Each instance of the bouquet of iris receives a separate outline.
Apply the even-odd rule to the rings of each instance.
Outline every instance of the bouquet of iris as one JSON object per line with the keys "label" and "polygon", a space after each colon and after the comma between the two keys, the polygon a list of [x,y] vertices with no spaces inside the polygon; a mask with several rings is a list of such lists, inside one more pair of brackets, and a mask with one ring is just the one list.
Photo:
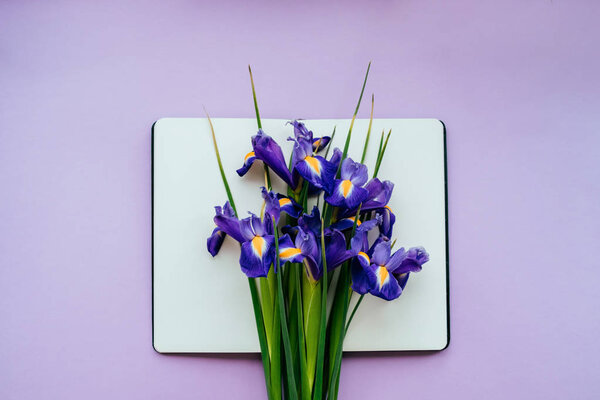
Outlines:
{"label": "bouquet of iris", "polygon": [[[251,139],[252,148],[236,173],[243,177],[259,160],[264,168],[265,186],[256,191],[265,199],[259,213],[240,219],[222,166],[212,122],[208,116],[220,172],[228,199],[222,207],[215,207],[215,229],[207,241],[208,251],[215,257],[227,235],[239,242],[241,249],[239,261],[242,272],[248,277],[265,376],[268,399],[337,399],[344,338],[352,320],[365,295],[370,294],[389,301],[398,298],[406,286],[410,273],[420,271],[429,256],[422,247],[394,249],[392,238],[395,216],[388,205],[394,186],[392,182],[377,177],[391,132],[381,134],[377,158],[371,178],[364,162],[369,142],[373,117],[373,96],[370,121],[360,162],[356,162],[347,154],[355,119],[358,112],[370,69],[369,64],[343,150],[329,148],[336,130],[329,136],[316,137],[301,120],[290,121],[290,141],[293,147],[287,162],[280,145],[262,129],[251,69],[250,74],[258,131]],[[285,194],[272,191],[271,179],[273,173],[288,185]],[[351,296],[360,296],[350,313]]]}

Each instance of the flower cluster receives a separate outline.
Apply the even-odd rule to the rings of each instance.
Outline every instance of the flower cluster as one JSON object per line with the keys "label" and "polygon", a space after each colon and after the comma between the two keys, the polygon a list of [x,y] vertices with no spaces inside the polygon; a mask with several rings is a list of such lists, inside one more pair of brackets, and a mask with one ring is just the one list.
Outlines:
{"label": "flower cluster", "polygon": [[[275,193],[262,186],[264,206],[261,218],[253,214],[243,219],[237,219],[229,202],[222,207],[216,207],[215,228],[207,243],[208,250],[213,256],[217,254],[226,235],[241,243],[240,265],[243,272],[250,278],[266,277],[278,258],[281,264],[288,262],[303,264],[308,278],[313,283],[321,279],[325,264],[329,273],[347,261],[351,268],[352,290],[360,294],[370,293],[385,300],[392,300],[400,296],[411,272],[418,272],[429,257],[423,248],[399,249],[392,254],[391,236],[396,218],[388,204],[394,188],[394,183],[374,177],[369,180],[368,167],[347,157],[342,160],[342,152],[335,147],[330,158],[321,154],[328,146],[331,140],[329,136],[315,137],[302,121],[292,121],[294,136],[287,139],[293,143],[291,162],[287,166],[281,146],[261,129],[251,138],[252,150],[245,156],[242,167],[237,170],[238,175],[244,176],[256,161],[261,161],[288,185],[290,195]],[[322,193],[325,203],[323,220],[320,209],[315,205],[308,214],[308,198],[318,198]],[[376,238],[370,245],[369,234],[375,227],[379,230]],[[283,212],[287,215],[285,225],[279,228]],[[282,234],[276,240],[275,229],[281,229]]]}
{"label": "flower cluster", "polygon": [[[353,126],[361,101],[370,68],[369,64],[356,109],[342,150],[335,148],[330,152],[335,132],[330,136],[315,136],[302,121],[290,121],[293,133],[288,139],[292,145],[292,153],[286,158],[279,144],[263,131],[252,76],[250,72],[258,130],[251,140],[251,150],[246,154],[237,174],[243,177],[259,160],[265,170],[265,187],[261,188],[263,206],[259,214],[240,219],[221,163],[212,121],[208,118],[221,175],[229,201],[222,207],[215,207],[214,229],[207,241],[208,252],[215,257],[227,235],[239,242],[241,249],[239,263],[248,279],[264,370],[267,396],[270,400],[292,399],[313,400],[337,399],[345,334],[364,296],[368,294],[387,300],[397,299],[404,290],[411,272],[419,272],[430,257],[422,247],[394,250],[395,240],[391,242],[396,216],[388,205],[394,188],[393,182],[378,179],[377,175],[390,135],[382,133],[371,178],[364,161],[371,131],[374,97],[372,97],[371,117],[360,163],[347,156]],[[271,173],[278,176],[287,186],[285,193],[274,193],[271,187]],[[354,293],[360,295],[349,314]]]}

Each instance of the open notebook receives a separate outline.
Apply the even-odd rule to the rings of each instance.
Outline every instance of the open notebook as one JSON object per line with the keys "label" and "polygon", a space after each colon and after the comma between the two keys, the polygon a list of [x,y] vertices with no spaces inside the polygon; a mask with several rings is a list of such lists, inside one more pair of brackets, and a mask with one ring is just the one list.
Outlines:
{"label": "open notebook", "polygon": [[[260,352],[247,279],[239,269],[239,245],[229,237],[215,259],[206,251],[206,240],[213,230],[214,205],[223,205],[227,198],[219,174],[207,120],[203,118],[165,118],[156,122],[153,129],[153,346],[160,353],[191,353]],[[429,253],[430,260],[419,273],[411,274],[407,287],[399,299],[389,302],[367,295],[354,318],[344,344],[344,351],[374,351],[441,350],[449,343],[446,181],[445,166],[445,131],[442,122],[432,119],[378,119],[373,121],[371,141],[365,162],[371,171],[374,165],[381,131],[393,129],[378,177],[394,181],[395,187],[390,206],[397,217],[393,235],[397,240],[396,248],[423,245]],[[262,204],[259,187],[264,185],[263,168],[257,165],[242,179],[234,171],[242,165],[244,156],[251,150],[250,137],[256,130],[256,121],[252,119],[213,119],[222,160],[240,216],[246,215],[246,210],[258,213]],[[335,125],[337,132],[332,146],[342,148],[351,120],[306,120],[306,124],[317,136],[330,135]],[[264,119],[263,126],[265,132],[275,138],[288,156],[293,145],[285,139],[294,133],[283,119]],[[359,161],[369,120],[356,120],[348,155]],[[273,188],[283,190],[278,178],[273,174]],[[354,294],[353,303],[359,298]]]}

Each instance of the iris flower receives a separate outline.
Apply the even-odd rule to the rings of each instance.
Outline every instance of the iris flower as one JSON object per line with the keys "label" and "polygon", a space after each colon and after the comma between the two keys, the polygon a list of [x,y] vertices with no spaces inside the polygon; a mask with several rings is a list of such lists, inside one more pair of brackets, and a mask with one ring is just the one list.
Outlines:
{"label": "iris flower", "polygon": [[[298,219],[298,225],[292,228],[286,229],[286,234],[280,238],[279,247],[279,257],[282,262],[286,262],[303,263],[306,268],[308,277],[314,282],[321,278],[323,271],[320,240],[320,224],[321,224],[318,207],[314,207],[311,214],[305,214]],[[347,260],[353,257],[356,253],[352,250],[348,250],[345,237],[341,231],[334,229],[330,229],[324,234],[325,249],[325,253],[328,271],[333,270]],[[296,233],[295,239],[293,241],[290,235]]]}
{"label": "iris flower", "polygon": [[259,129],[258,133],[252,137],[252,148],[254,149],[245,156],[243,166],[236,171],[239,176],[244,176],[248,171],[252,165],[257,159],[263,161],[274,172],[289,185],[295,189],[295,185],[292,179],[292,176],[287,166],[281,147],[276,143],[274,139]]}
{"label": "iris flower", "polygon": [[382,182],[377,178],[373,178],[366,184],[364,188],[368,191],[368,195],[366,199],[363,203],[361,209],[363,211],[371,210],[384,207],[388,204],[391,197],[394,186],[392,182],[387,180]]}
{"label": "iris flower", "polygon": [[[342,155],[342,151],[338,148],[334,148],[333,153],[329,159],[328,161],[334,166],[335,172],[338,168],[341,160]],[[308,196],[312,196],[317,195],[323,190],[320,188],[318,188],[313,185],[309,182]]]}
{"label": "iris flower", "polygon": [[376,210],[376,214],[381,216],[381,224],[379,229],[381,234],[388,238],[391,238],[393,230],[393,226],[395,222],[395,216],[390,207],[386,205],[383,208]]}
{"label": "iris flower", "polygon": [[311,184],[318,189],[322,189],[329,193],[333,190],[334,177],[337,171],[337,167],[332,163],[321,156],[313,155],[312,145],[310,141],[302,136],[298,138],[290,138],[288,139],[294,141],[294,145],[292,157],[292,162],[293,170],[296,174],[294,181],[298,182],[297,175],[302,177]]}
{"label": "iris flower", "polygon": [[273,232],[273,226],[269,215],[265,214],[264,221],[254,215],[240,221],[240,230],[244,240],[242,244],[240,258],[240,265],[243,272],[249,277],[266,277],[273,261],[275,257],[275,244]]}
{"label": "iris flower", "polygon": [[[207,247],[209,252],[213,257],[217,255],[223,243],[226,236],[225,232],[217,227],[216,226],[211,235],[207,240]],[[222,208],[218,206],[215,209],[217,215],[221,215],[225,218],[232,218],[237,221],[235,217],[235,213],[229,202],[227,201]]]}
{"label": "iris flower", "polygon": [[306,231],[300,227],[298,227],[296,236],[294,242],[288,234],[283,235],[279,241],[279,257],[282,263],[286,262],[303,263],[306,269],[308,276],[313,282],[319,280],[321,271],[320,265],[321,259],[319,245],[318,247],[316,237],[312,231]]}
{"label": "iris flower", "polygon": [[352,289],[361,295],[369,292],[376,282],[376,276],[373,270],[369,268],[370,264],[370,256],[371,252],[369,249],[368,232],[378,224],[379,220],[375,219],[356,227],[355,235],[351,238],[351,247],[356,255],[355,259],[351,262]]}
{"label": "iris flower", "polygon": [[[241,243],[241,252],[239,261],[242,271],[249,277],[266,277],[273,261],[275,257],[275,251],[272,220],[269,214],[265,215],[264,221],[252,214],[250,217],[240,220],[234,217],[228,208],[230,208],[226,202],[226,206],[223,211],[220,207],[215,207],[216,213],[214,220],[218,230],[230,236],[234,239]],[[214,231],[208,242],[209,251],[214,248],[216,239],[211,240],[214,235]]]}
{"label": "iris flower", "polygon": [[324,149],[327,146],[331,139],[329,136],[325,136],[318,138],[313,138],[313,132],[307,129],[304,123],[297,120],[293,120],[295,121],[287,122],[294,126],[294,132],[296,139],[302,138],[306,139],[312,143],[313,152],[317,153]]}
{"label": "iris flower", "polygon": [[362,164],[354,162],[351,158],[347,158],[342,161],[340,175],[341,179],[335,179],[334,188],[325,199],[329,204],[351,210],[356,209],[362,202],[366,200],[369,195],[369,191],[362,187],[368,180],[368,176],[367,167]]}
{"label": "iris flower", "polygon": [[[358,283],[367,283],[371,285],[369,292],[376,296],[386,300],[392,300],[400,296],[408,279],[409,272],[417,272],[422,269],[422,265],[430,259],[425,250],[421,247],[410,248],[407,252],[403,247],[391,255],[391,246],[389,241],[385,240],[375,245],[370,257],[365,254],[359,255],[358,260],[365,272],[363,279]],[[376,281],[373,283],[373,275]]]}
{"label": "iris flower", "polygon": [[285,212],[293,218],[298,218],[303,208],[293,199],[279,193],[275,193],[271,191],[267,191],[265,187],[261,187],[262,195],[265,200],[265,212],[269,214],[276,223],[279,223],[280,213]]}

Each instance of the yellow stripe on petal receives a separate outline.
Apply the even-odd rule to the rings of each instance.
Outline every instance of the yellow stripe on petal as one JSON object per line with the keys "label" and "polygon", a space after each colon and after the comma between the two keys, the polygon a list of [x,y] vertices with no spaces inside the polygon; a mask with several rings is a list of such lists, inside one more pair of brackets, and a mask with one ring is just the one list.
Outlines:
{"label": "yellow stripe on petal", "polygon": [[244,162],[246,162],[249,158],[254,157],[255,157],[255,155],[254,151],[252,151],[248,153],[244,158]]}
{"label": "yellow stripe on petal", "polygon": [[392,213],[393,213],[392,209],[387,205],[383,207],[387,209]]}
{"label": "yellow stripe on petal", "polygon": [[377,275],[380,289],[385,283],[388,278],[389,280],[389,273],[386,267],[382,266],[380,266],[377,271]]}
{"label": "yellow stripe on petal", "polygon": [[320,175],[320,162],[316,158],[311,156],[307,156],[304,160],[309,166],[316,174]]}
{"label": "yellow stripe on petal", "polygon": [[365,253],[363,252],[359,252],[358,255],[360,257],[366,261],[368,265],[369,263],[370,265],[370,260],[369,256]]}
{"label": "yellow stripe on petal", "polygon": [[340,185],[340,188],[343,196],[344,196],[345,199],[351,191],[353,186],[352,182],[349,180],[343,180]]}
{"label": "yellow stripe on petal", "polygon": [[287,205],[291,203],[291,200],[287,198],[281,198],[280,200],[279,198],[279,203],[280,207]]}
{"label": "yellow stripe on petal", "polygon": [[255,236],[251,241],[252,247],[257,256],[262,259],[262,256],[266,242],[264,238],[259,236]]}
{"label": "yellow stripe on petal", "polygon": [[291,258],[301,253],[301,250],[297,248],[289,248],[282,250],[279,255],[281,257],[279,258],[286,259]]}
{"label": "yellow stripe on petal", "polygon": [[317,140],[313,143],[313,146],[318,149],[321,143],[322,139],[321,138]]}
{"label": "yellow stripe on petal", "polygon": [[[347,217],[347,219],[354,223],[355,219],[355,217]],[[358,226],[360,226],[362,223],[359,219],[356,224]]]}

